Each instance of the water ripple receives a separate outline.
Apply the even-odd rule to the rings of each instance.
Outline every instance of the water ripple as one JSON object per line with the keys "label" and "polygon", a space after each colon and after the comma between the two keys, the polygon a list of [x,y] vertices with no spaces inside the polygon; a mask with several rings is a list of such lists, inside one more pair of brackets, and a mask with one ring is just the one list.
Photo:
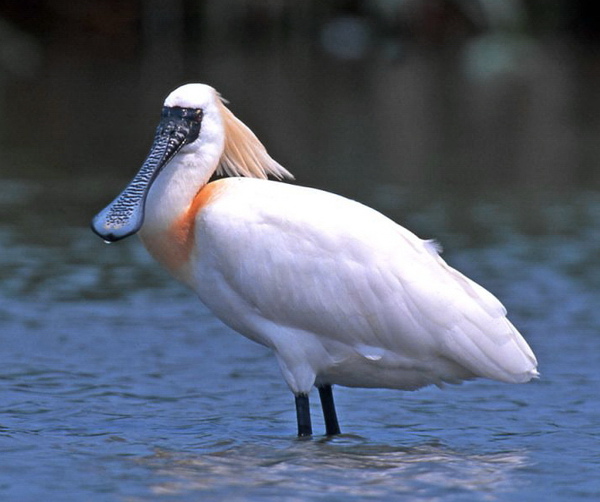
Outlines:
{"label": "water ripple", "polygon": [[[600,493],[598,447],[600,439],[600,407],[596,394],[600,384],[600,312],[598,306],[600,234],[598,197],[586,193],[574,200],[552,201],[552,209],[522,212],[520,206],[492,200],[472,207],[449,199],[415,207],[418,213],[397,215],[426,229],[434,223],[443,240],[455,244],[445,253],[449,261],[493,290],[505,301],[516,324],[526,333],[541,361],[542,379],[524,387],[481,381],[441,390],[434,388],[408,394],[385,390],[335,389],[344,435],[332,440],[317,436],[311,441],[295,441],[293,398],[284,386],[271,353],[228,330],[208,313],[191,294],[157,269],[135,240],[99,253],[96,240],[83,227],[68,227],[57,233],[48,222],[57,217],[22,211],[40,191],[34,184],[0,200],[16,216],[0,220],[0,393],[0,499],[37,502],[60,492],[62,501],[97,500],[329,500],[406,499],[430,501],[497,500],[597,500]],[[317,432],[324,430],[316,396],[311,406]],[[67,191],[63,186],[54,202],[47,207],[57,207]],[[462,221],[465,227],[452,226],[451,221]]]}
{"label": "water ripple", "polygon": [[397,448],[368,444],[358,437],[342,437],[334,441],[314,442],[301,442],[276,450],[271,447],[241,446],[197,456],[180,457],[166,451],[159,451],[143,460],[143,464],[153,469],[159,477],[169,476],[170,481],[153,485],[153,494],[179,495],[197,491],[201,497],[224,493],[229,500],[243,500],[250,495],[255,496],[275,491],[285,500],[335,500],[339,497],[357,499],[409,495],[420,500],[437,500],[441,497],[456,497],[477,493],[497,494],[514,490],[515,486],[511,474],[529,463],[525,453],[498,453],[483,455],[464,454],[439,445],[422,445],[405,448]]}

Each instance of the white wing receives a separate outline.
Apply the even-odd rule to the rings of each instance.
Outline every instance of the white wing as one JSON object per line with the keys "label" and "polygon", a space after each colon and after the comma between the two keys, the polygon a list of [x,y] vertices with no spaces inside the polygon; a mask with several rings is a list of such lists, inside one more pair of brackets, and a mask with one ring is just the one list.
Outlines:
{"label": "white wing", "polygon": [[193,285],[204,302],[225,322],[243,334],[273,348],[280,357],[284,371],[313,373],[326,375],[334,383],[349,385],[414,388],[432,383],[451,382],[478,376],[512,382],[526,381],[535,376],[535,357],[525,341],[507,319],[504,307],[493,295],[446,264],[431,241],[424,241],[374,210],[344,198],[321,191],[272,182],[246,179],[230,179],[226,192],[198,215],[196,231],[198,265],[194,273]]}

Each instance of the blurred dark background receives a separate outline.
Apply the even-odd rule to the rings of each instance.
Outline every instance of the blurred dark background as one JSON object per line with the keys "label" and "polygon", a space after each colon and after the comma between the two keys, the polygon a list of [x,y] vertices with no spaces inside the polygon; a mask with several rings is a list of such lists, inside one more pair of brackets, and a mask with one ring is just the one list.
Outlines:
{"label": "blurred dark background", "polygon": [[381,205],[407,187],[437,186],[445,190],[539,189],[598,188],[600,177],[597,166],[600,155],[600,9],[597,2],[578,0],[88,0],[0,0],[0,168],[3,177],[69,181],[91,209],[99,206],[133,174],[147,151],[164,96],[180,84],[192,81],[210,83],[230,101],[232,110],[254,129],[275,158],[296,174],[300,183],[327,188],[358,198],[367,189],[379,193]]}

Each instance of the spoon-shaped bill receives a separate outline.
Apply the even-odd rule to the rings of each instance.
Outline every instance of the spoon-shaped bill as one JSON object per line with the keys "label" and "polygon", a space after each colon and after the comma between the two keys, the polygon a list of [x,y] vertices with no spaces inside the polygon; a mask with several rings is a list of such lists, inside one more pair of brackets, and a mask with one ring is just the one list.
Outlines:
{"label": "spoon-shaped bill", "polygon": [[202,110],[176,107],[164,107],[152,146],[148,155],[140,170],[126,188],[107,206],[94,217],[91,225],[94,232],[108,242],[112,242],[122,239],[139,231],[143,225],[146,199],[153,182],[160,172],[183,146],[192,142],[198,137],[202,118]]}

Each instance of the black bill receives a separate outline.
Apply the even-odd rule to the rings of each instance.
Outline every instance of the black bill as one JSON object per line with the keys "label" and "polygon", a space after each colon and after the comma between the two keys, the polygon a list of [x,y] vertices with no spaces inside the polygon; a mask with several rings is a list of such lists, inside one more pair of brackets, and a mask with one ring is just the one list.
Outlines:
{"label": "black bill", "polygon": [[183,146],[196,140],[199,134],[202,118],[202,109],[171,107],[164,107],[161,114],[161,120],[157,128],[155,138],[147,158],[137,174],[121,194],[110,204],[94,217],[92,223],[92,230],[106,241],[113,242],[124,238],[137,232],[143,224],[146,198],[152,184],[160,172]]}

